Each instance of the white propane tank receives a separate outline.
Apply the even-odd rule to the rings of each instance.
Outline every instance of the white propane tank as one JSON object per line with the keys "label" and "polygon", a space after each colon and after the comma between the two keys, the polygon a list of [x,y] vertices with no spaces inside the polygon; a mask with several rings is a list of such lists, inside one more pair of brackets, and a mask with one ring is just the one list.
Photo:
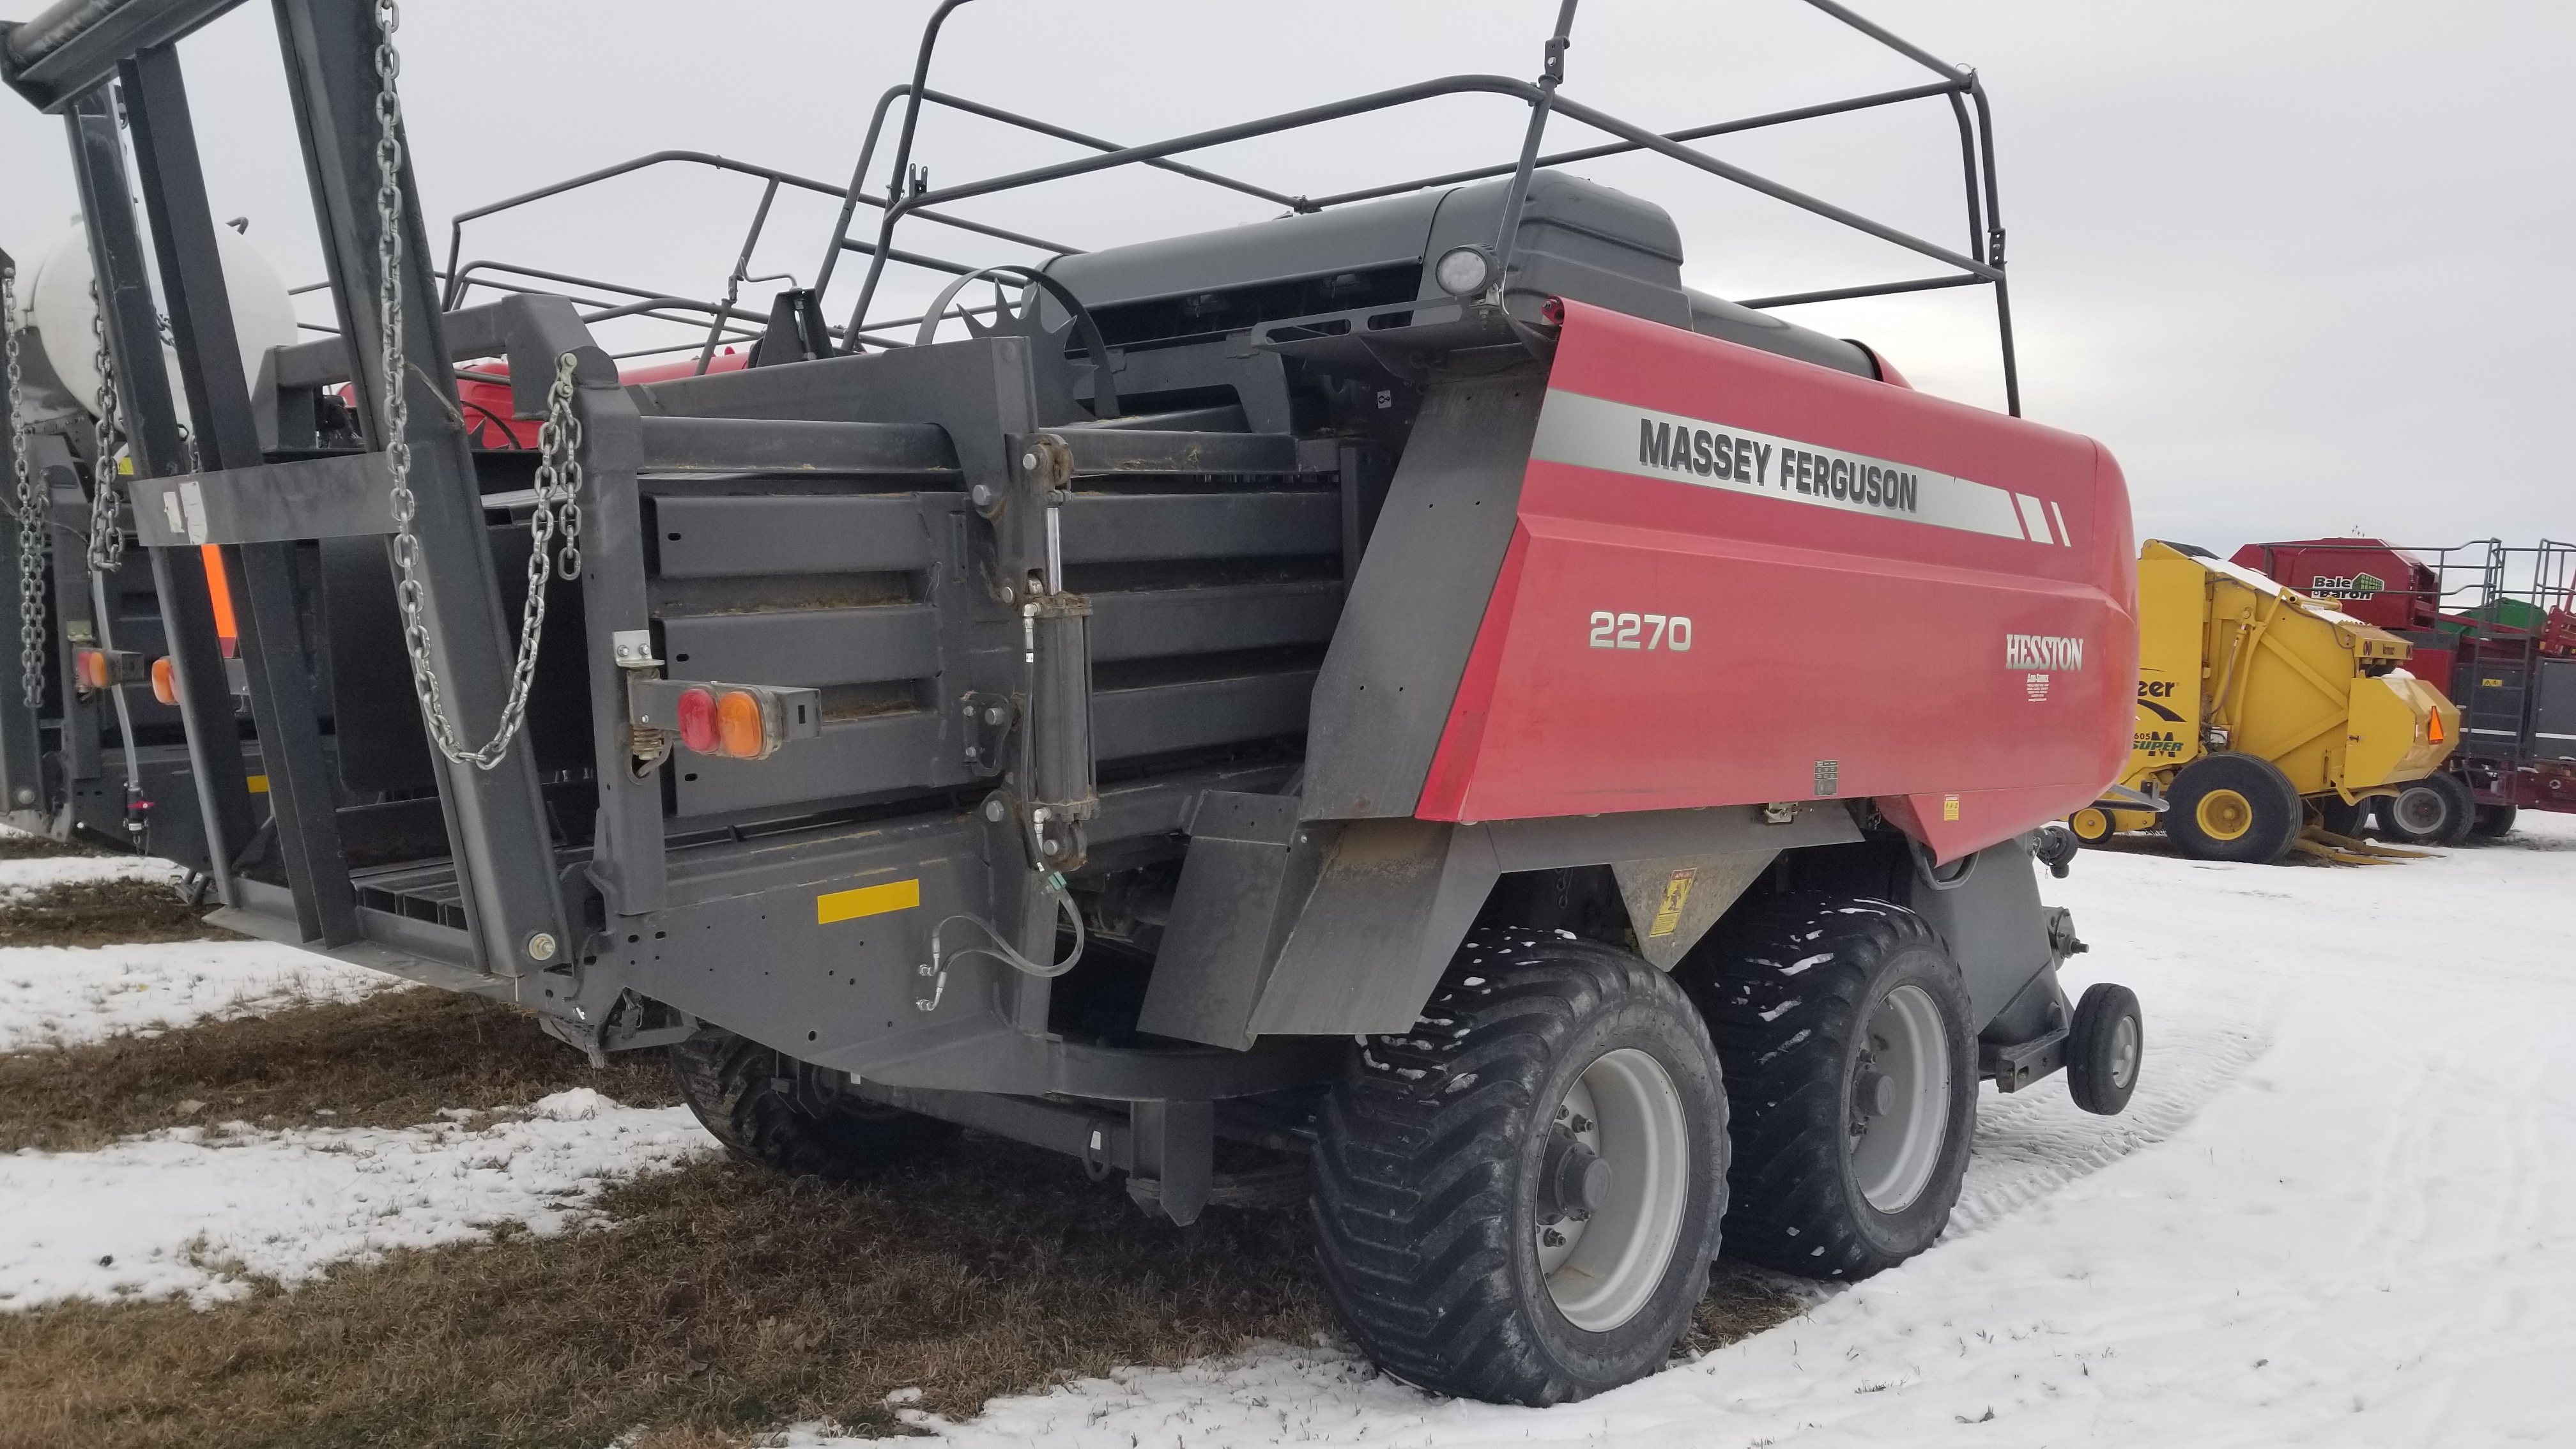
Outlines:
{"label": "white propane tank", "polygon": [[[39,329],[46,359],[69,392],[85,410],[93,409],[99,378],[93,322],[97,312],[90,292],[94,273],[85,225],[77,221],[41,254],[21,285],[22,318]],[[245,384],[255,383],[262,358],[270,348],[299,340],[294,309],[285,285],[256,249],[229,228],[215,230],[216,248],[229,296]],[[185,418],[186,403],[175,350],[165,345],[164,354],[174,400]]]}

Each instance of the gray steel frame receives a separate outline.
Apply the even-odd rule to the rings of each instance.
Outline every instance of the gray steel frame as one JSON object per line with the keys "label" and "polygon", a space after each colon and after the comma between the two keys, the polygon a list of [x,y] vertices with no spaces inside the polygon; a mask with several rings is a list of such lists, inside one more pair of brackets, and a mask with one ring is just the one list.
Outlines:
{"label": "gray steel frame", "polygon": [[[1109,1163],[1156,1180],[1163,1209],[1185,1220],[1206,1197],[1215,1101],[1320,1081],[1347,1031],[1403,1031],[1478,906],[1502,873],[1700,860],[1740,885],[1780,850],[1859,839],[1845,806],[1684,811],[1462,827],[1405,819],[1366,773],[1320,771],[1295,798],[1287,758],[1183,756],[1208,744],[1302,732],[1311,669],[1177,687],[1141,716],[1095,688],[1091,667],[1156,636],[1302,640],[1340,581],[1212,591],[1190,619],[1101,611],[1064,581],[1068,562],[1115,561],[1135,494],[1069,490],[1072,478],[1252,477],[1270,490],[1161,502],[1179,527],[1258,555],[1292,534],[1351,570],[1359,451],[1287,436],[1044,423],[1035,337],[1011,334],[865,353],[867,305],[906,215],[1058,252],[1070,250],[924,208],[1117,166],[1147,164],[1309,210],[1382,193],[1295,200],[1169,160],[1173,154],[1449,94],[1493,93],[1532,108],[1497,249],[1507,259],[1534,169],[1616,150],[1650,150],[1936,259],[1962,276],[1794,300],[2003,279],[1980,89],[1826,0],[1809,1],[1943,73],[1943,83],[1666,136],[1641,130],[1556,93],[1572,0],[1564,5],[1541,82],[1463,75],[1144,146],[1123,147],[929,92],[926,71],[946,0],[925,36],[907,107],[895,171],[905,173],[921,104],[952,104],[1094,148],[1099,156],[938,190],[852,187],[825,265],[848,249],[872,258],[841,355],[628,390],[587,324],[619,313],[701,310],[720,334],[778,187],[825,185],[689,153],[659,153],[459,217],[445,277],[433,270],[407,170],[402,178],[404,353],[415,361],[506,354],[517,415],[540,417],[557,358],[573,357],[588,486],[580,602],[598,807],[591,845],[558,850],[528,736],[492,771],[437,764],[449,862],[352,872],[315,711],[286,559],[294,540],[388,533],[378,359],[374,18],[364,0],[274,0],[340,324],[338,337],[273,353],[255,397],[230,380],[230,325],[173,42],[233,0],[72,0],[0,36],[0,75],[35,101],[67,111],[134,440],[138,534],[151,552],[179,672],[227,924],[447,986],[521,1000],[592,1052],[720,1023],[917,1108],[1043,1141],[1094,1133]],[[662,665],[634,642],[720,625],[660,616],[654,593],[724,548],[755,547],[746,575],[790,573],[801,550],[850,572],[895,568],[929,579],[929,597],[871,617],[868,647],[938,659],[945,694],[922,716],[855,720],[781,758],[767,797],[731,794],[715,764],[674,830],[628,691]],[[514,290],[492,305],[445,311],[497,265],[457,265],[463,221],[665,161],[714,164],[764,177],[763,201],[721,304],[530,273],[636,298],[585,320],[568,298]],[[1946,93],[1958,115],[1970,186],[1971,250],[1945,249],[1690,150],[1684,139]],[[1181,1046],[1103,1046],[1050,1032],[1051,978],[955,950],[904,974],[922,924],[972,916],[1023,957],[1055,955],[1060,873],[1179,860],[1195,834],[1169,954],[1188,970],[1157,974],[1147,1023]],[[415,366],[406,379],[425,609],[449,709],[470,728],[496,716],[511,661],[482,488],[448,371]],[[254,835],[193,542],[222,544],[248,603],[242,631],[289,889],[230,868]],[[106,84],[121,83],[202,457],[180,440]],[[283,397],[353,378],[368,455],[269,463]],[[910,490],[729,499],[734,539],[689,475],[850,474]],[[1432,402],[1503,450],[1534,404],[1472,379],[1427,379]],[[916,889],[918,913],[823,939],[832,895],[887,883]],[[1542,156],[1544,121],[1558,112],[1619,138],[1615,146]],[[1512,318],[1436,323],[1447,346],[1513,344]],[[1429,460],[1397,478],[1395,500],[1466,485]],[[1130,1104],[1126,1135],[1100,1134],[1104,1110],[1008,1100],[1048,1097]],[[910,803],[888,816],[850,761],[864,756]],[[828,506],[840,528],[777,527],[768,510]],[[1100,781],[1094,759],[1184,759]],[[873,246],[845,235],[856,206],[881,208]],[[1455,634],[1462,620],[1443,606],[1405,624]],[[641,1026],[641,999],[676,1010],[679,1025]],[[740,803],[819,808],[774,822]],[[1418,755],[1423,718],[1388,726]],[[1352,584],[1373,599],[1389,587],[1385,568]]]}

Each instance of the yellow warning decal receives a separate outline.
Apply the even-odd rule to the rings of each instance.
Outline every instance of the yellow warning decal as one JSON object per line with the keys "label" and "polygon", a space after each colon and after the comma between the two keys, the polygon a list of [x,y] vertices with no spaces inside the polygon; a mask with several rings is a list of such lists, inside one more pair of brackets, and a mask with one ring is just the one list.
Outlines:
{"label": "yellow warning decal", "polygon": [[1651,939],[1671,936],[1677,930],[1696,872],[1696,868],[1685,868],[1674,871],[1668,880],[1661,904],[1651,923],[1648,934]]}
{"label": "yellow warning decal", "polygon": [[1943,796],[1943,813],[1942,817],[1945,822],[1957,822],[1960,818],[1960,797],[1954,793]]}
{"label": "yellow warning decal", "polygon": [[918,877],[894,882],[818,895],[816,903],[818,924],[826,924],[917,907],[920,903],[920,885]]}
{"label": "yellow warning decal", "polygon": [[267,793],[269,789],[269,778],[264,773],[247,776],[246,786],[249,793]]}

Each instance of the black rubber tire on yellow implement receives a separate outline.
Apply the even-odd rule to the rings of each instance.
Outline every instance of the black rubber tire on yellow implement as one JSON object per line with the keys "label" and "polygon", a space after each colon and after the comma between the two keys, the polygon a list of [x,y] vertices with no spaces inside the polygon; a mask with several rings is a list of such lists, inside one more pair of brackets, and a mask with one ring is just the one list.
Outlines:
{"label": "black rubber tire on yellow implement", "polygon": [[2476,809],[2472,831],[2481,838],[2502,838],[2511,832],[2518,815],[2518,807],[2510,804],[2500,805],[2480,805]]}
{"label": "black rubber tire on yellow implement", "polygon": [[844,1183],[937,1152],[955,1139],[958,1129],[951,1124],[851,1097],[818,1098],[816,1074],[772,1049],[718,1028],[706,1028],[668,1049],[679,1093],[708,1131],[736,1156],[787,1174]]}
{"label": "black rubber tire on yellow implement", "polygon": [[2087,988],[2072,1014],[2065,1058],[2070,1096],[2079,1109],[2098,1115],[2116,1115],[2126,1107],[2138,1081],[2144,1050],[2142,1014],[2137,998],[2127,987],[2099,982]]}
{"label": "black rubber tire on yellow implement", "polygon": [[1471,934],[1409,1034],[1371,1036],[1351,1054],[1318,1119],[1310,1200],[1320,1277],[1343,1323],[1370,1358],[1394,1376],[1437,1392],[1534,1406],[1579,1399],[1648,1374],[1664,1365],[1705,1293],[1725,1208],[1727,1121],[1718,1065],[1699,1015],[1672,979],[1632,953],[1555,932],[1490,927]]}
{"label": "black rubber tire on yellow implement", "polygon": [[2285,855],[2304,826],[2304,803],[2285,774],[2269,761],[2249,754],[2229,752],[2205,756],[2181,768],[2165,795],[2168,807],[2162,819],[2166,835],[2183,855],[2200,860],[2269,865]]}
{"label": "black rubber tire on yellow implement", "polygon": [[2331,794],[2319,798],[2316,803],[2322,828],[2328,832],[2348,838],[2358,838],[2368,822],[2371,802],[2365,800],[2348,803]]}
{"label": "black rubber tire on yellow implement", "polygon": [[1946,1225],[1964,1179],[1980,1082],[1968,995],[1959,969],[1931,927],[1910,909],[1867,898],[1806,893],[1778,897],[1724,923],[1677,971],[1706,1017],[1725,1072],[1735,1140],[1725,1247],[1729,1256],[1800,1276],[1851,1282],[1892,1267],[1930,1247]]}
{"label": "black rubber tire on yellow implement", "polygon": [[2465,841],[2476,822],[2477,806],[2470,786],[2456,775],[2444,771],[2404,785],[2396,796],[2380,798],[2374,806],[2381,831],[2401,842],[2416,845],[2457,846]]}
{"label": "black rubber tire on yellow implement", "polygon": [[2099,806],[2091,806],[2077,811],[2067,818],[2067,824],[2080,843],[2088,845],[2099,844],[2116,832],[2110,810]]}

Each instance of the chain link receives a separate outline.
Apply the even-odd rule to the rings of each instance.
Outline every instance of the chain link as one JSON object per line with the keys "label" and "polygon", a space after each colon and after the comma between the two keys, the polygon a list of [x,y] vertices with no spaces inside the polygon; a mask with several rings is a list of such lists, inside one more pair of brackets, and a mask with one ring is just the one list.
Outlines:
{"label": "chain link", "polygon": [[[577,358],[568,352],[559,358],[542,425],[526,597],[512,676],[495,734],[479,748],[468,749],[445,711],[424,607],[426,594],[418,570],[420,545],[412,530],[417,500],[408,483],[412,459],[408,436],[407,361],[403,349],[404,301],[400,279],[405,215],[401,183],[399,57],[392,39],[400,24],[397,0],[376,0],[375,12],[381,36],[375,60],[380,87],[376,100],[379,188],[377,193],[381,412],[391,486],[397,589],[413,685],[439,753],[452,763],[490,770],[498,766],[522,727],[543,639],[548,575],[577,580],[582,566],[578,547],[581,427],[573,412]],[[560,536],[560,561],[548,548]]]}
{"label": "chain link", "polygon": [[96,366],[99,378],[94,400],[96,457],[93,464],[93,483],[87,565],[93,574],[120,569],[126,542],[118,508],[118,455],[125,443],[119,417],[116,378],[104,320],[104,304],[94,278],[90,289]]}
{"label": "chain link", "polygon": [[11,443],[18,528],[18,572],[21,646],[22,699],[29,710],[41,709],[47,691],[46,640],[50,500],[41,496],[42,488],[30,458],[31,430],[24,422],[23,372],[13,266],[0,266],[0,331],[6,332],[7,422]]}

